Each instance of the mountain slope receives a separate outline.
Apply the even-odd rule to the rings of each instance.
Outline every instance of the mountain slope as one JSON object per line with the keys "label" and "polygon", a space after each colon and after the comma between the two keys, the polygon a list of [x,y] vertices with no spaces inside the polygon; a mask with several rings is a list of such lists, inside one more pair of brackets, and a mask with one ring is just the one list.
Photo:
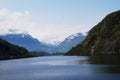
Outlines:
{"label": "mountain slope", "polygon": [[45,49],[50,47],[46,45],[34,38],[28,34],[7,34],[5,35],[0,35],[0,38],[4,39],[11,43],[21,46],[25,47],[26,48],[30,51],[40,51],[42,52],[47,51]]}
{"label": "mountain slope", "polygon": [[58,48],[58,52],[66,52],[70,50],[71,48],[75,46],[82,41],[83,41],[86,36],[81,33],[77,33],[72,35],[71,35],[66,38],[65,39],[65,40],[60,43],[57,47]]}
{"label": "mountain slope", "polygon": [[76,46],[66,53],[66,55],[90,55],[105,54],[120,54],[120,11],[115,11],[117,12],[114,12],[108,15],[98,24],[90,30],[88,35],[84,41]]}
{"label": "mountain slope", "polygon": [[14,45],[0,38],[0,59],[11,59],[13,58],[26,57],[24,56],[28,54],[28,52],[25,48]]}

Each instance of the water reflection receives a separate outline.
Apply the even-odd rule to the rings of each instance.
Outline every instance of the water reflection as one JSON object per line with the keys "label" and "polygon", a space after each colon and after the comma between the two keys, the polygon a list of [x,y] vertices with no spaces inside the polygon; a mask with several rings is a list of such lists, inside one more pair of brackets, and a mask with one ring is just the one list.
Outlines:
{"label": "water reflection", "polygon": [[92,56],[88,59],[90,60],[92,64],[102,64],[115,65],[120,65],[120,55],[99,55],[97,56]]}
{"label": "water reflection", "polygon": [[47,57],[48,56],[44,57],[40,57],[28,59],[9,60],[7,61],[0,61],[0,80],[120,80],[120,66],[119,62],[120,62],[119,56],[53,56]]}
{"label": "water reflection", "polygon": [[[89,59],[90,64],[94,64],[95,66],[95,64],[102,65],[102,67],[100,67],[96,70],[97,72],[108,73],[120,73],[120,56],[118,55],[101,55],[97,56],[91,56]],[[103,67],[103,65],[104,65],[104,66]]]}

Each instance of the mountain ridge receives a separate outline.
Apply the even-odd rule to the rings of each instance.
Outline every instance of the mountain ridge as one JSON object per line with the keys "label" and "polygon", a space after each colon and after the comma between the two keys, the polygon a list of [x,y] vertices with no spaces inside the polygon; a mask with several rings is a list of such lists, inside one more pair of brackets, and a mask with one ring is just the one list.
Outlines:
{"label": "mountain ridge", "polygon": [[30,51],[34,51],[45,52],[53,53],[60,52],[66,52],[76,45],[78,43],[82,41],[85,37],[82,33],[77,33],[69,36],[63,40],[63,41],[56,45],[53,45],[42,42],[28,34],[21,33],[17,34],[13,33],[12,34],[0,35],[0,38],[4,39],[13,44],[25,47],[26,48]]}
{"label": "mountain ridge", "polygon": [[79,44],[75,47],[71,49],[71,50],[66,53],[66,55],[92,55],[107,54],[120,54],[120,46],[119,48],[120,44],[120,10],[109,14],[99,23],[95,26],[89,31],[88,35],[83,42]]}
{"label": "mountain ridge", "polygon": [[19,33],[21,34],[12,34],[0,35],[1,38],[7,40],[9,42],[17,45],[22,46],[26,48],[30,51],[39,50],[39,51],[43,51],[44,50],[40,50],[38,46],[45,47],[45,45],[35,38],[34,39],[31,35],[27,34]]}
{"label": "mountain ridge", "polygon": [[69,51],[72,47],[76,46],[77,44],[82,42],[85,38],[86,36],[81,33],[75,33],[77,34],[73,34],[65,38],[57,47],[58,48],[58,52],[65,52]]}

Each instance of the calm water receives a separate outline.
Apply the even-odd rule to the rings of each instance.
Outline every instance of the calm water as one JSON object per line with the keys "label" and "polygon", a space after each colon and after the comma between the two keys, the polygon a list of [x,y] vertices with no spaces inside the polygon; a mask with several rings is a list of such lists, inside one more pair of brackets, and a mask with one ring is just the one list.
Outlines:
{"label": "calm water", "polygon": [[45,57],[41,57],[25,59],[12,60],[0,61],[0,80],[120,80],[120,74],[119,65],[105,64],[90,64],[92,63],[92,59],[89,57],[71,56],[47,56]]}

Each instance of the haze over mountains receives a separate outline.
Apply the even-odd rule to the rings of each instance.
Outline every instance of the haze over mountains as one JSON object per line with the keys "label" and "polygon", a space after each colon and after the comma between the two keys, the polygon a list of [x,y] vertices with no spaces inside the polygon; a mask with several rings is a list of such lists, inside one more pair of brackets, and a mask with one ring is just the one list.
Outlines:
{"label": "haze over mountains", "polygon": [[[27,52],[29,51],[47,52],[51,53],[64,52],[68,52],[64,55],[90,55],[109,54],[119,55],[120,53],[120,11],[116,11],[108,15],[99,23],[90,30],[87,36],[87,37],[81,33],[77,33],[69,36],[63,41],[57,45],[53,45],[47,44],[38,40],[37,39],[32,37],[31,35],[22,33],[15,34],[11,33],[13,34],[0,35],[0,59],[9,59],[25,57],[31,56],[32,55]],[[28,48],[28,51],[27,50]]]}
{"label": "haze over mountains", "polygon": [[86,36],[81,33],[77,33],[67,37],[68,38],[64,38],[66,39],[57,45],[53,45],[47,44],[38,40],[37,39],[32,37],[31,35],[22,33],[18,34],[12,33],[13,34],[0,35],[0,38],[4,39],[13,44],[25,47],[27,49],[30,51],[34,51],[45,52],[53,53],[60,52],[66,52],[71,49],[71,48],[75,46],[82,41],[85,37]]}
{"label": "haze over mountains", "polygon": [[90,30],[87,36],[87,37],[84,35],[80,33],[78,33],[68,36],[67,38],[57,45],[53,45],[47,44],[38,40],[37,39],[32,37],[31,35],[22,33],[18,34],[12,34],[0,35],[0,38],[4,39],[13,44],[21,46],[26,48],[30,51],[48,52],[51,53],[63,52],[67,52],[66,56],[67,55],[85,55],[102,54],[116,54],[120,53],[120,21],[120,11],[116,11],[108,15],[99,23]]}

